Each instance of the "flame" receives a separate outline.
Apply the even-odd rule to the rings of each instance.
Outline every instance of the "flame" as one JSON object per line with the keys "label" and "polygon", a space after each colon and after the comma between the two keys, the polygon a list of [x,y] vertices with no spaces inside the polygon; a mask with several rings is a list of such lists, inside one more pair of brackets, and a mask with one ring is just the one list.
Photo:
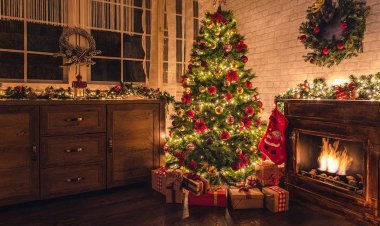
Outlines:
{"label": "flame", "polygon": [[336,141],[331,144],[330,145],[329,138],[323,138],[322,141],[321,153],[319,157],[318,158],[319,166],[319,170],[323,171],[327,171],[331,173],[336,173],[340,175],[344,175],[346,174],[346,170],[351,166],[353,160],[348,154],[347,148],[345,147],[344,146],[343,150],[338,151],[339,144],[339,140]]}

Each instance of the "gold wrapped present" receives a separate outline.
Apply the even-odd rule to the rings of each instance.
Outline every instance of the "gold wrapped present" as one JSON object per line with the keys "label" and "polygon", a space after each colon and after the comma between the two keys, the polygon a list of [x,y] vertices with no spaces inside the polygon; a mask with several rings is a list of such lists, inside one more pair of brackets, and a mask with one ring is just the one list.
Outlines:
{"label": "gold wrapped present", "polygon": [[273,186],[271,187],[266,187],[262,189],[263,194],[264,192],[265,198],[265,207],[269,210],[274,213],[287,211],[289,208],[289,192],[277,186]]}
{"label": "gold wrapped present", "polygon": [[165,167],[161,167],[161,168],[153,170],[152,171],[152,188],[160,193],[165,195],[166,193],[164,187],[166,184],[166,171]]}
{"label": "gold wrapped present", "polygon": [[185,189],[196,195],[200,195],[206,193],[209,189],[210,188],[209,181],[193,173],[188,173],[183,176],[183,180],[182,184]]}
{"label": "gold wrapped present", "polygon": [[240,188],[236,187],[232,187],[230,188],[229,189],[229,195],[231,200],[231,204],[233,209],[250,209],[263,208],[264,196],[264,195],[258,188],[246,187],[242,187]]}

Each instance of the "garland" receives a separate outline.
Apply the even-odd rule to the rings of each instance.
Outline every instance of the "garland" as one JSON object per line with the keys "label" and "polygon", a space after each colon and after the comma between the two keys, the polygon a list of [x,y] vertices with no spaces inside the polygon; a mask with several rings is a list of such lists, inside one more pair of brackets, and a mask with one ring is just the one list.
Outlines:
{"label": "garland", "polygon": [[[84,65],[88,66],[90,65],[94,65],[95,63],[91,58],[102,53],[100,50],[96,50],[96,44],[94,38],[85,30],[80,28],[74,27],[76,28],[65,28],[59,40],[60,49],[60,53],[56,54],[56,56],[61,56],[65,57],[66,61],[63,66],[80,65]],[[78,35],[84,38],[88,43],[89,48],[84,48],[78,45],[74,46],[69,42],[69,38],[73,35]]]}
{"label": "garland", "polygon": [[[121,83],[113,87],[108,90],[96,90],[86,89],[86,95],[85,99],[125,99],[131,96],[139,96],[143,98],[165,100],[168,104],[174,102],[174,96],[171,96],[168,92],[164,91],[164,92],[159,89],[148,88],[143,86],[139,86],[135,87],[131,84]],[[9,87],[5,90],[3,95],[0,91],[0,99],[28,99],[32,100],[37,99],[53,99],[64,100],[73,99],[73,89],[69,87],[70,88],[60,88],[56,89],[52,87],[48,87],[43,90],[36,90],[30,87],[24,86],[17,86],[13,87]]]}
{"label": "garland", "polygon": [[329,86],[324,79],[315,79],[311,82],[307,81],[307,80],[300,84],[295,88],[290,89],[284,93],[276,96],[276,100],[291,99],[322,99],[351,100],[380,100],[380,71],[379,73],[367,75],[363,75],[359,77],[352,75],[349,77],[350,81],[345,83],[341,85],[337,85]]}
{"label": "garland", "polygon": [[363,39],[366,27],[366,19],[369,14],[369,9],[364,0],[338,0],[338,7],[330,0],[317,0],[315,4],[307,9],[307,21],[302,23],[299,30],[301,35],[298,38],[304,45],[306,49],[312,50],[304,57],[305,61],[320,66],[325,66],[329,67],[340,64],[343,59],[348,59],[358,55],[356,54],[363,52]]}

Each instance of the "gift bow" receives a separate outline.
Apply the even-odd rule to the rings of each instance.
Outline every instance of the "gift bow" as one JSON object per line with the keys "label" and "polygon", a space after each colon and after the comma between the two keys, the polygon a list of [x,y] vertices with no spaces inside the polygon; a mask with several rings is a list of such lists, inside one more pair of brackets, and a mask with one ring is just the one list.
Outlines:
{"label": "gift bow", "polygon": [[166,173],[166,168],[164,167],[160,167],[159,169],[155,170],[155,174],[160,175],[165,175]]}

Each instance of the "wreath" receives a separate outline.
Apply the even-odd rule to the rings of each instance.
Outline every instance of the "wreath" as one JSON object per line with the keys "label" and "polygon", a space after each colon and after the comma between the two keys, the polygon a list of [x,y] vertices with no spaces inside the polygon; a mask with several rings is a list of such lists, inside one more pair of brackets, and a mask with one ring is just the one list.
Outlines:
{"label": "wreath", "polygon": [[[90,65],[94,65],[95,63],[91,58],[102,53],[100,50],[96,50],[96,44],[94,38],[85,30],[80,28],[74,27],[76,28],[65,28],[62,33],[59,40],[60,49],[60,53],[58,55],[66,57],[66,63],[62,66],[80,65],[84,65],[88,66]],[[89,47],[85,48],[78,45],[74,45],[69,42],[69,38],[73,35],[78,35],[86,39]]]}
{"label": "wreath", "polygon": [[325,66],[329,67],[340,64],[343,59],[348,59],[358,55],[358,53],[363,52],[363,39],[366,27],[366,19],[369,14],[369,8],[364,0],[338,0],[338,6],[330,0],[317,0],[307,11],[307,21],[302,23],[300,27],[300,35],[298,38],[304,45],[306,49],[310,49],[313,51],[304,56],[305,61],[320,66]]}

